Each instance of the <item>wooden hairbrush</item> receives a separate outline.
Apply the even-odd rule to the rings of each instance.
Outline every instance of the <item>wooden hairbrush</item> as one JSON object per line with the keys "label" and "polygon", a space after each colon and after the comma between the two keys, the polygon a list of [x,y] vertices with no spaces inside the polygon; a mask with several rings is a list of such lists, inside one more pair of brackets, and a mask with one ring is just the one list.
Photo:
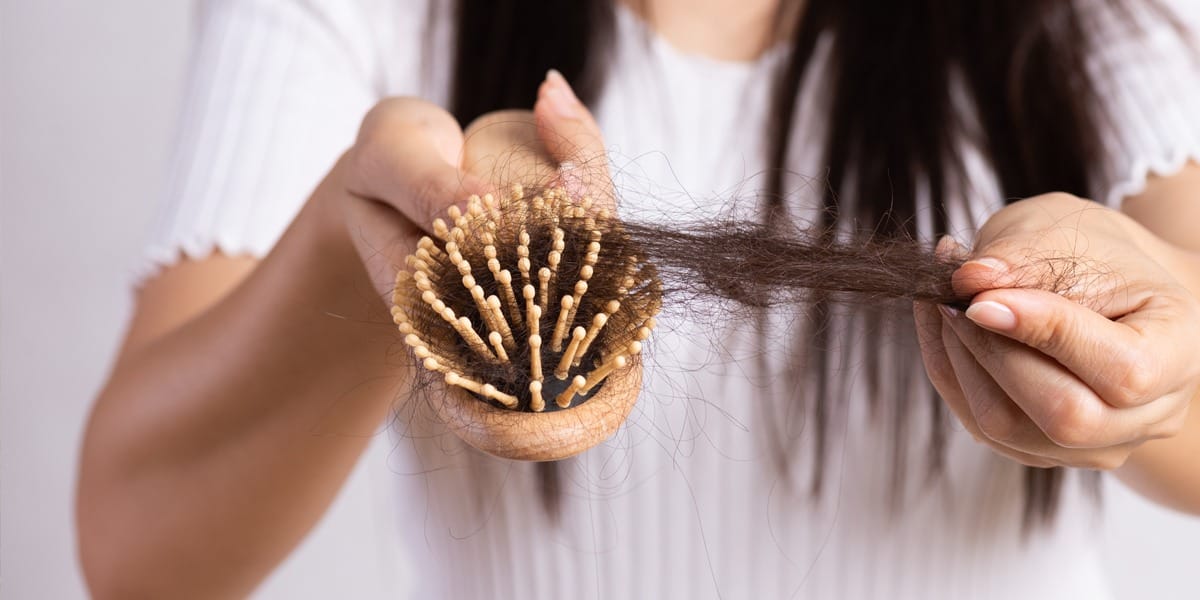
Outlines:
{"label": "wooden hairbrush", "polygon": [[512,185],[503,196],[469,197],[464,211],[454,205],[431,225],[435,237],[424,236],[397,276],[391,312],[408,348],[433,379],[430,397],[439,416],[466,442],[483,451],[506,458],[525,460],[556,460],[575,455],[610,437],[629,414],[641,387],[641,347],[655,327],[655,316],[661,307],[662,284],[653,265],[643,262],[636,245],[609,211],[587,198],[574,198],[560,187],[534,188]]}

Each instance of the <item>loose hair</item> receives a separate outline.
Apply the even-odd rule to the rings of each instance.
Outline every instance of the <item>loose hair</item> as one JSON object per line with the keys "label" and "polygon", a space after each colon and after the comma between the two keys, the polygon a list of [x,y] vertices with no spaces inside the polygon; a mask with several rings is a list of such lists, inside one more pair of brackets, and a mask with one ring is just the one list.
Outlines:
{"label": "loose hair", "polygon": [[[808,243],[799,249],[808,268],[843,266],[874,261],[880,248],[898,248],[900,271],[846,272],[879,289],[865,291],[883,298],[956,300],[947,286],[935,283],[954,269],[919,247],[917,225],[919,189],[930,202],[933,230],[934,236],[947,233],[947,205],[966,202],[949,191],[969,189],[958,149],[965,140],[975,143],[996,176],[1002,196],[1010,201],[1054,190],[1089,196],[1104,153],[1102,133],[1108,123],[1088,61],[1098,33],[1086,14],[1090,6],[1128,11],[1129,0],[978,0],[915,0],[883,3],[864,0],[807,0],[801,10],[779,9],[777,37],[791,31],[786,55],[774,77],[766,130],[768,174],[763,225],[753,231],[742,223],[731,234],[756,234],[753,239],[787,245],[787,232],[764,224],[786,222],[785,188],[791,136],[797,122],[797,101],[823,35],[833,37],[824,89],[830,109],[821,156],[827,181]],[[616,22],[612,0],[458,0],[450,110],[464,124],[491,110],[532,107],[538,85],[549,67],[563,72],[585,104],[596,101],[602,89]],[[814,411],[816,436],[812,493],[821,491],[834,396],[827,355],[831,321],[842,296],[818,289],[803,297],[808,336],[800,336],[793,386]],[[704,273],[713,293],[752,305],[768,291],[791,287],[787,266],[777,260],[768,267],[739,264],[743,289],[726,280],[712,255],[691,261],[669,246],[669,231],[658,231],[644,239],[661,241],[661,261]],[[913,352],[885,358],[875,347],[867,353],[868,386],[872,401],[899,404],[896,414],[906,415],[911,400],[908,386],[879,380],[884,359],[898,361],[886,370],[908,375],[919,366]],[[1058,502],[1065,470],[1025,468],[1025,525],[1050,521]],[[934,423],[928,449],[931,473],[940,471],[946,438],[946,411],[931,387],[928,404]],[[869,330],[903,318],[897,304],[856,303],[854,314]],[[893,422],[893,483],[901,481],[907,422]],[[858,246],[837,240],[841,223],[862,225],[869,234],[851,236]],[[556,470],[543,469],[543,490],[557,495]],[[978,127],[969,127],[954,91],[963,93]],[[941,287],[923,292],[911,290],[914,280]],[[788,452],[781,440],[775,445],[781,462]],[[852,189],[853,207],[842,203]],[[912,256],[930,263],[913,265]],[[696,230],[712,234],[720,227]]]}

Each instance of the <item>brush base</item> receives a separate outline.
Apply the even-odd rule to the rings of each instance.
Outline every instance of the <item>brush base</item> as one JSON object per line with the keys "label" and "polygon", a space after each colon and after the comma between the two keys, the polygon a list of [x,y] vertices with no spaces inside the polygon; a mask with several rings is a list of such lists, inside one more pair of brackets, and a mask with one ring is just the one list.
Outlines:
{"label": "brush base", "polygon": [[[639,356],[623,369],[614,372],[580,404],[569,408],[542,412],[520,412],[494,407],[461,388],[446,386],[439,381],[431,392],[431,401],[437,414],[455,434],[468,444],[484,452],[505,459],[528,461],[549,461],[560,460],[577,455],[612,437],[631,411],[640,391],[642,378],[642,362]],[[555,406],[553,397],[546,397],[547,406]]]}

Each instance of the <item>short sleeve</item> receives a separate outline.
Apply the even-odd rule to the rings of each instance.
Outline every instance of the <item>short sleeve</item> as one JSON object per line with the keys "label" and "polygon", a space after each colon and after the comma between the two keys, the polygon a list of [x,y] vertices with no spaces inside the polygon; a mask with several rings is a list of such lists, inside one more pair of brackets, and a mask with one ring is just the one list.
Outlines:
{"label": "short sleeve", "polygon": [[1097,11],[1098,45],[1093,57],[1098,92],[1111,120],[1105,139],[1107,158],[1102,177],[1095,185],[1096,198],[1117,209],[1125,199],[1143,192],[1149,175],[1168,176],[1179,171],[1190,161],[1200,162],[1200,47],[1196,43],[1200,35],[1200,4],[1189,0],[1173,0],[1160,3],[1168,11],[1165,15],[1151,8],[1149,2],[1132,2],[1128,13],[1107,9]]}
{"label": "short sleeve", "polygon": [[[388,93],[415,93],[419,74],[419,37],[402,28],[419,29],[422,14],[399,14],[403,5],[416,2],[377,0],[213,0],[201,3],[196,14],[197,33],[166,186],[136,279],[138,283],[184,256],[199,259],[219,250],[225,254],[261,257],[271,249],[322,177],[354,140],[361,118],[380,97]],[[394,60],[384,61],[383,54],[393,54]]]}

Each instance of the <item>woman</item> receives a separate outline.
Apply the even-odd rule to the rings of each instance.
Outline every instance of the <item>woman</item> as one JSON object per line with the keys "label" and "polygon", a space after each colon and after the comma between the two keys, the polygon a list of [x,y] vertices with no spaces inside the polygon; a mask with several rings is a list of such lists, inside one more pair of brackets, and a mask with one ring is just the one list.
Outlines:
{"label": "woman", "polygon": [[[662,0],[607,7],[612,50],[521,54],[532,38],[567,47],[603,28],[574,3],[521,14],[475,4],[459,19],[402,1],[214,3],[206,11],[168,206],[150,254],[164,268],[144,280],[122,354],[95,408],[84,449],[78,506],[83,564],[98,597],[222,597],[249,593],[316,522],[392,408],[397,439],[384,443],[396,485],[397,536],[414,557],[416,597],[1029,597],[1104,597],[1091,524],[1095,514],[1074,470],[1059,489],[1052,465],[1110,470],[1129,486],[1168,506],[1200,513],[1199,419],[1186,411],[1200,384],[1187,349],[1200,331],[1200,203],[1200,133],[1200,89],[1176,31],[1157,13],[1130,2],[1132,17],[1101,3],[985,4],[958,14],[952,1],[891,8],[811,1],[801,6],[762,0],[697,4]],[[668,315],[638,408],[616,438],[562,468],[556,516],[541,506],[535,467],[486,458],[461,446],[409,393],[410,364],[397,356],[385,305],[395,267],[439,210],[490,184],[461,162],[471,145],[459,125],[508,101],[504,89],[529,94],[531,66],[558,66],[585,84],[596,118],[554,72],[538,85],[534,113],[552,159],[569,167],[608,152],[625,213],[712,215],[727,205],[690,198],[728,198],[736,185],[768,188],[765,199],[732,207],[765,218],[854,221],[892,233],[950,233],[975,241],[955,286],[975,299],[966,313],[917,305],[916,327],[928,376],[963,427],[946,433],[921,405],[904,361],[878,360],[828,305],[816,311],[850,341],[794,385],[822,382],[810,405],[752,401],[769,395],[754,374],[754,354],[798,331],[769,316],[761,337],[742,324],[716,330],[682,312]],[[1065,295],[1007,288],[1046,254],[1073,256],[1112,275]],[[1111,110],[1111,132],[1071,97],[1083,68],[1095,71],[1094,93]],[[886,324],[881,345],[900,357],[914,335]],[[904,451],[934,439],[935,478]],[[891,391],[863,387],[862,363],[888,374]],[[1071,37],[1095,39],[1085,62],[1070,61]],[[834,195],[785,174],[826,175]],[[1090,193],[1109,208],[1057,193]],[[303,203],[316,173],[329,172]],[[829,346],[837,335],[803,336]],[[456,28],[459,62],[449,65]]]}

